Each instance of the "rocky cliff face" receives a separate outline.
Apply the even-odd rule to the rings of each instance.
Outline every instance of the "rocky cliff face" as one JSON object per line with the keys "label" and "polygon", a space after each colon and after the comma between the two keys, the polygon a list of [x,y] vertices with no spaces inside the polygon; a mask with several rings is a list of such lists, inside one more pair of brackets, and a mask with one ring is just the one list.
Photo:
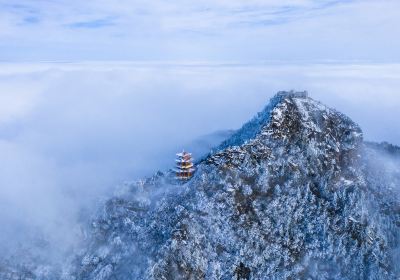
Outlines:
{"label": "rocky cliff face", "polygon": [[125,185],[120,194],[109,200],[93,223],[88,239],[88,248],[78,254],[71,271],[61,276],[65,279],[256,279],[400,279],[400,203],[399,192],[400,180],[399,155],[393,146],[364,143],[360,127],[342,114],[315,101],[303,93],[279,93],[264,110],[198,164],[195,176],[185,184],[176,183],[171,173],[159,173],[147,180]]}

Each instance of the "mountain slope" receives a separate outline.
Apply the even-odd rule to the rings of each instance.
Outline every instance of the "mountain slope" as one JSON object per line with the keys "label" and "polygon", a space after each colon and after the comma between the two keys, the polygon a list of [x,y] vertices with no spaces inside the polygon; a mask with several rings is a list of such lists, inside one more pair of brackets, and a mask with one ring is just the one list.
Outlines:
{"label": "mountain slope", "polygon": [[128,190],[119,197],[109,201],[94,226],[94,239],[76,271],[79,279],[310,279],[396,279],[400,276],[398,265],[400,228],[400,203],[395,189],[399,186],[399,172],[396,168],[390,171],[384,164],[376,164],[376,158],[382,153],[375,147],[363,144],[361,129],[347,117],[309,98],[305,94],[279,93],[267,108],[224,143],[212,154],[198,165],[198,172],[188,184],[176,186],[168,174],[160,174],[146,181],[127,186]]}
{"label": "mountain slope", "polygon": [[364,143],[360,127],[342,114],[308,97],[306,93],[282,92],[276,95],[266,109],[234,134],[198,164],[195,176],[186,184],[176,183],[172,173],[157,173],[154,177],[124,186],[118,195],[105,203],[88,234],[88,247],[78,254],[70,270],[59,277],[63,279],[304,279],[398,279],[400,275],[398,263],[400,255],[400,201],[399,197],[400,175],[399,166],[400,158],[394,146]]}

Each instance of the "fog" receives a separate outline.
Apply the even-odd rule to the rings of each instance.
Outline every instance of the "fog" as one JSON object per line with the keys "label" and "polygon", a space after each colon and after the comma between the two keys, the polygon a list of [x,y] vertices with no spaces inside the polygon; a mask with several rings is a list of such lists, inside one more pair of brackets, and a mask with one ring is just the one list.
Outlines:
{"label": "fog", "polygon": [[[389,142],[400,145],[400,93],[400,64],[327,64],[309,65],[210,63],[66,63],[0,64],[0,217],[0,250],[5,258],[23,251],[36,252],[56,260],[73,247],[78,246],[81,235],[78,223],[83,211],[90,214],[96,202],[111,195],[118,184],[150,175],[156,171],[172,168],[175,152],[185,149],[199,152],[193,156],[198,158],[211,146],[222,140],[226,130],[238,128],[266,105],[270,97],[280,90],[308,90],[310,96],[345,113],[361,125],[367,140]],[[30,239],[39,241],[31,244]]]}

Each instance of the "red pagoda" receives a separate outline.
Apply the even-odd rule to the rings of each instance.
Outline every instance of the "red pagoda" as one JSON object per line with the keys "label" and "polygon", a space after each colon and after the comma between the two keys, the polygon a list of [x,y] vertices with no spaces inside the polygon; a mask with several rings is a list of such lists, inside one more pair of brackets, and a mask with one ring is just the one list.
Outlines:
{"label": "red pagoda", "polygon": [[180,153],[175,154],[177,155],[176,164],[176,171],[175,169],[176,174],[176,178],[182,180],[186,180],[190,179],[193,175],[194,169],[192,154],[184,151]]}

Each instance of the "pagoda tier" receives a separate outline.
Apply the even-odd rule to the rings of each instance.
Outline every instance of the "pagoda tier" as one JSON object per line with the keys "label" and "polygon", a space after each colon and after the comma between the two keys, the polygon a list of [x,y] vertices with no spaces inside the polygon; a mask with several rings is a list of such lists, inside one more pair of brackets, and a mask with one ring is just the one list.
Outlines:
{"label": "pagoda tier", "polygon": [[181,159],[177,159],[175,160],[177,164],[181,164],[188,163],[192,162],[192,159],[185,159],[187,160]]}
{"label": "pagoda tier", "polygon": [[175,154],[179,157],[191,157],[192,153],[189,153],[185,151],[184,151],[180,153]]}
{"label": "pagoda tier", "polygon": [[190,168],[190,169],[183,170],[179,169],[175,169],[173,170],[177,173],[192,173],[196,170],[194,168]]}
{"label": "pagoda tier", "polygon": [[189,162],[186,163],[181,164],[177,164],[176,166],[177,168],[182,169],[189,169],[193,167],[193,163]]}
{"label": "pagoda tier", "polygon": [[195,169],[192,167],[194,167],[193,160],[191,153],[189,153],[184,151],[180,153],[175,154],[177,155],[176,164],[176,168],[174,171],[176,174],[177,179],[186,180],[191,178]]}

